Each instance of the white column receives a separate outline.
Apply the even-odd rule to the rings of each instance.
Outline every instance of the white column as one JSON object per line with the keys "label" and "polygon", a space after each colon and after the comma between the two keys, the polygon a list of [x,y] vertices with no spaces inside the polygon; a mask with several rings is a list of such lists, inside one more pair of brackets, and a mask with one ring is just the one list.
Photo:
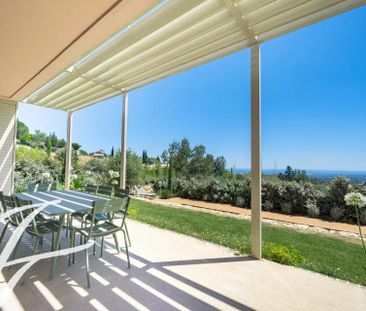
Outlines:
{"label": "white column", "polygon": [[65,158],[66,156],[65,169],[65,189],[69,189],[70,185],[71,166],[72,160],[72,137],[73,117],[73,112],[68,111],[67,128],[67,134],[66,151]]}
{"label": "white column", "polygon": [[261,245],[262,241],[261,214],[261,111],[260,88],[260,46],[258,42],[251,49],[251,216],[251,253],[254,258],[261,259],[262,251]]}
{"label": "white column", "polygon": [[128,95],[129,94],[125,93],[122,96],[122,118],[121,139],[121,154],[120,175],[120,188],[124,190],[126,187],[126,162],[127,140],[127,123],[128,101]]}

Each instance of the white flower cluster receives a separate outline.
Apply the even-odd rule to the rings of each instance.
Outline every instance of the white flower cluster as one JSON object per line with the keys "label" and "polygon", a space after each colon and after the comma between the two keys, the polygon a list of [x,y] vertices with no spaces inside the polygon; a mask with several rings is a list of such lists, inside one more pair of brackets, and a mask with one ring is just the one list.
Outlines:
{"label": "white flower cluster", "polygon": [[77,179],[78,175],[77,177],[77,174],[71,174],[71,177],[70,175],[71,180],[73,180]]}
{"label": "white flower cluster", "polygon": [[118,185],[118,181],[116,180],[114,180],[110,183],[113,185]]}
{"label": "white flower cluster", "polygon": [[111,170],[108,171],[110,172],[108,172],[110,176],[110,178],[114,179],[112,178],[118,178],[119,176],[119,172]]}
{"label": "white flower cluster", "polygon": [[42,174],[42,178],[47,179],[49,179],[51,176],[49,172],[45,172],[43,173]]}
{"label": "white flower cluster", "polygon": [[348,206],[352,206],[357,208],[361,208],[365,206],[366,204],[366,197],[360,193],[352,192],[345,195],[345,201]]}
{"label": "white flower cluster", "polygon": [[85,174],[88,176],[92,175],[92,172],[88,170],[84,172],[86,173]]}

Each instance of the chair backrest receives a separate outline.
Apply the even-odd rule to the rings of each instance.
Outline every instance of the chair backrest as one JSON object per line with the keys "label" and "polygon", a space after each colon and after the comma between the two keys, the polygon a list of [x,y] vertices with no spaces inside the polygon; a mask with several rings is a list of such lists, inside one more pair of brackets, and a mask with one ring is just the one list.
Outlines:
{"label": "chair backrest", "polygon": [[88,193],[92,194],[96,194],[98,189],[98,186],[94,185],[92,185],[88,184],[87,186],[86,184],[85,191]]}
{"label": "chair backrest", "polygon": [[125,188],[127,189],[115,189],[114,194],[115,197],[121,198],[128,197],[130,195],[129,190],[129,188]]}
{"label": "chair backrest", "polygon": [[[2,196],[3,206],[4,212],[9,211],[14,208],[17,207],[18,207],[18,203],[16,197],[12,195],[11,196],[3,195]],[[8,218],[11,224],[15,226],[18,226],[21,221],[22,221],[23,217],[22,213],[20,212],[12,215]]]}
{"label": "chair backrest", "polygon": [[98,186],[97,193],[97,194],[101,194],[109,196],[112,196],[113,188],[109,186]]}
{"label": "chair backrest", "polygon": [[50,189],[49,187],[50,192],[52,190],[57,190],[57,182],[54,182],[50,184]]}
{"label": "chair backrest", "polygon": [[110,221],[114,219],[113,218],[114,213],[122,213],[123,215],[122,222],[120,227],[122,228],[124,224],[125,218],[127,214],[130,200],[130,197],[125,197],[123,198],[113,198],[109,200],[105,200],[95,201],[93,203],[92,216],[91,223],[94,224],[95,216],[95,215],[100,214],[108,214],[108,219],[109,217]]}
{"label": "chair backrest", "polygon": [[51,184],[39,184],[37,190],[39,192],[44,192],[49,191],[50,185]]}
{"label": "chair backrest", "polygon": [[3,197],[3,193],[4,192],[0,191],[0,210],[1,212],[5,212],[5,202]]}
{"label": "chair backrest", "polygon": [[28,187],[27,188],[28,192],[36,192],[38,188],[38,184],[30,184],[26,186]]}
{"label": "chair backrest", "polygon": [[[33,204],[31,200],[25,200],[17,198],[17,204],[19,207],[28,205],[32,205]],[[38,235],[39,234],[38,232],[36,219],[35,216],[32,220],[32,228],[34,232]],[[34,208],[30,208],[32,209],[28,209],[22,212],[22,217],[23,219],[28,216],[32,211],[33,213]]]}

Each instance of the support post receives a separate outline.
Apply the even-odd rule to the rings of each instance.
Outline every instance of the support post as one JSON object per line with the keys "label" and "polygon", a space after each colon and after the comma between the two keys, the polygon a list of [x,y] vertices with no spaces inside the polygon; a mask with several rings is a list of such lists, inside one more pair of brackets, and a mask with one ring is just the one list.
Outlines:
{"label": "support post", "polygon": [[65,183],[64,185],[66,190],[70,189],[71,173],[72,153],[72,137],[73,117],[73,112],[69,111],[68,113],[67,124],[67,134],[66,151],[65,158],[66,156],[65,163]]}
{"label": "support post", "polygon": [[253,257],[261,260],[262,252],[261,204],[261,110],[260,87],[260,46],[257,42],[251,49],[251,252]]}
{"label": "support post", "polygon": [[123,190],[127,189],[126,188],[126,162],[127,140],[127,123],[128,101],[128,95],[129,94],[125,93],[122,96],[122,118],[121,139],[121,154],[120,175],[120,188]]}

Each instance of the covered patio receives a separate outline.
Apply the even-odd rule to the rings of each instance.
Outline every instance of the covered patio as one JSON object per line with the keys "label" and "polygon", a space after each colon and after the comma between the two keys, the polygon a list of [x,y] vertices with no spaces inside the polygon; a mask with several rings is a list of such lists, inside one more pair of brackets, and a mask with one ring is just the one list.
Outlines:
{"label": "covered patio", "polygon": [[[128,118],[128,93],[151,83],[246,48],[251,49],[251,206],[252,212],[251,257],[235,256],[228,250],[190,238],[136,223],[131,226],[134,238],[131,270],[120,270],[120,261],[124,260],[112,252],[103,258],[93,258],[94,286],[88,291],[83,287],[84,277],[81,260],[70,269],[65,269],[52,281],[48,282],[40,264],[32,269],[33,281],[21,287],[17,287],[10,306],[18,305],[19,309],[38,310],[80,309],[82,304],[101,310],[113,310],[123,302],[123,309],[241,309],[301,310],[318,309],[362,310],[366,304],[365,289],[309,272],[264,261],[256,261],[262,257],[261,216],[261,72],[260,49],[261,43],[363,5],[366,0],[231,0],[111,1],[96,1],[62,1],[45,5],[43,1],[36,1],[30,6],[22,1],[7,1],[0,13],[0,28],[6,29],[16,17],[19,23],[7,32],[2,32],[0,39],[5,48],[0,51],[0,168],[0,192],[13,193],[16,135],[16,109],[19,102],[65,111],[67,115],[67,144],[65,178],[65,189],[69,189],[71,175],[73,115],[79,110],[111,97],[121,95],[122,114],[121,141],[121,189],[126,187],[127,122]],[[62,257],[59,261],[61,267],[66,259]]]}
{"label": "covered patio", "polygon": [[[52,281],[48,280],[48,266],[52,262],[45,261],[32,267],[29,279],[23,286],[17,286],[14,293],[3,310],[103,310],[364,310],[366,303],[366,288],[308,271],[275,263],[265,260],[258,261],[251,257],[236,255],[231,250],[179,234],[145,225],[138,222],[130,221],[129,225],[133,246],[130,253],[132,266],[130,270],[126,268],[125,254],[116,254],[112,238],[108,238],[105,243],[106,248],[103,258],[91,256],[92,284],[90,290],[85,287],[84,259],[81,253],[77,255],[75,264],[67,268],[67,258],[61,256],[57,273]],[[22,250],[24,255],[29,254],[32,250],[26,245]],[[10,272],[3,272],[7,279],[13,272],[14,267]],[[124,238],[120,235],[121,244]],[[65,238],[64,245],[69,242]]]}

